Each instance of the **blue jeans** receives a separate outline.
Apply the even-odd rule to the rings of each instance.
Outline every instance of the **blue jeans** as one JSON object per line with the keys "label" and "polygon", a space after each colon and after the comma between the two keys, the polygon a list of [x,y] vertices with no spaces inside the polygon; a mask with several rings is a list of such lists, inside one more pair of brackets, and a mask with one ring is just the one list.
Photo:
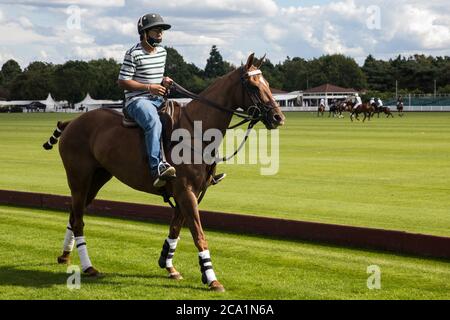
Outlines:
{"label": "blue jeans", "polygon": [[158,173],[157,167],[162,160],[161,152],[160,139],[162,131],[162,125],[158,114],[158,110],[163,104],[163,97],[156,97],[154,98],[140,98],[131,102],[126,108],[128,115],[133,118],[136,123],[144,130],[145,140],[151,174],[156,177]]}

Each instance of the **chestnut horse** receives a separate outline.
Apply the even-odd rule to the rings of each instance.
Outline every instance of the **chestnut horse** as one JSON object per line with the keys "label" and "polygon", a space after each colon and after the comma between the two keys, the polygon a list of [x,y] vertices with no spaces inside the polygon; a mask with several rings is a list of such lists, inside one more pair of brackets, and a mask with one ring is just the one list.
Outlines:
{"label": "chestnut horse", "polygon": [[[98,276],[99,272],[93,266],[88,256],[86,242],[83,235],[84,224],[83,219],[84,210],[93,200],[104,184],[114,176],[122,182],[134,189],[152,194],[160,195],[164,193],[174,198],[176,204],[170,226],[168,237],[165,241],[158,265],[167,270],[170,278],[181,279],[180,273],[174,268],[172,261],[181,228],[186,221],[198,251],[203,284],[208,284],[211,290],[221,292],[225,289],[217,279],[213,270],[208,246],[202,226],[198,208],[198,196],[211,182],[211,163],[192,164],[182,163],[176,166],[177,178],[167,183],[163,191],[154,187],[147,159],[143,134],[140,128],[125,128],[122,124],[123,117],[120,113],[110,110],[98,109],[86,113],[71,121],[60,123],[47,144],[55,144],[60,134],[59,150],[66,172],[72,200],[69,222],[64,243],[63,253],[58,259],[58,263],[69,263],[71,250],[76,242],[83,272],[90,276]],[[185,108],[178,108],[177,127],[185,129],[194,136],[194,121],[202,121],[202,131],[215,128],[221,131],[223,137],[238,107],[249,113],[256,105],[262,114],[258,119],[262,121],[267,129],[275,129],[284,123],[285,118],[273,96],[259,68],[253,65],[254,54],[250,54],[245,65],[220,78],[199,95],[199,99],[191,101]],[[167,160],[171,162],[169,149],[165,151]]]}
{"label": "chestnut horse", "polygon": [[322,118],[324,115],[325,107],[323,105],[320,105],[318,108],[317,116],[318,118],[321,114]]}
{"label": "chestnut horse", "polygon": [[368,103],[364,103],[356,108],[357,109],[353,109],[353,108],[355,104],[354,102],[348,102],[352,109],[350,117],[350,118],[353,123],[353,118],[356,118],[359,122],[360,120],[358,116],[361,113],[365,114],[364,115],[363,121],[364,123],[367,117],[369,120],[370,121],[372,113],[375,111],[375,108]]}

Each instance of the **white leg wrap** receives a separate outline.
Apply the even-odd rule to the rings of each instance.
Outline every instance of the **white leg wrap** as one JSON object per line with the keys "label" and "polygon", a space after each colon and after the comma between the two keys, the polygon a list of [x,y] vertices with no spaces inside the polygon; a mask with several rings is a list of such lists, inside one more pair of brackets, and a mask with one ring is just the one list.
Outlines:
{"label": "white leg wrap", "polygon": [[80,236],[75,238],[76,243],[81,264],[82,272],[86,271],[89,267],[92,267],[92,264],[89,258],[86,242],[84,236]]}
{"label": "white leg wrap", "polygon": [[200,265],[202,269],[206,269],[204,273],[206,277],[207,283],[209,286],[212,282],[217,280],[216,276],[212,267],[212,264],[209,250],[204,250],[206,251],[199,252],[200,264]]}
{"label": "white leg wrap", "polygon": [[166,240],[169,244],[170,250],[168,255],[166,259],[166,268],[172,268],[173,266],[173,262],[172,264],[175,249],[176,249],[179,238],[175,239],[173,239],[167,238]]}
{"label": "white leg wrap", "polygon": [[69,223],[66,230],[63,247],[63,251],[70,252],[72,252],[75,242],[75,239],[73,233],[71,229],[70,223]]}

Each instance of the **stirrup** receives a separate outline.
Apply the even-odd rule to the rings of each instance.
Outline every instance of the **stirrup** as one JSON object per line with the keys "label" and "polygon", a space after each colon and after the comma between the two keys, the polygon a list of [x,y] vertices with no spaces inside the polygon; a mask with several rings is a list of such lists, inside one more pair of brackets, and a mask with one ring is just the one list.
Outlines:
{"label": "stirrup", "polygon": [[[158,167],[158,175],[156,179],[153,184],[154,187],[159,188],[165,186],[166,182],[172,180],[176,178],[176,169],[172,166],[169,164],[164,163],[160,163]],[[162,165],[167,166],[164,171],[161,172],[159,167]]]}
{"label": "stirrup", "polygon": [[226,173],[222,173],[215,175],[212,179],[212,183],[210,184],[215,185],[216,185],[220,182],[226,177]]}

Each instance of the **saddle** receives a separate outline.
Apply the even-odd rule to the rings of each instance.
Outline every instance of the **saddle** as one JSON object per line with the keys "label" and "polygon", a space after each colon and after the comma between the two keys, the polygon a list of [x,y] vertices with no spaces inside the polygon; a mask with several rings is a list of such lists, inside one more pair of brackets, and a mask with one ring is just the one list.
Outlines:
{"label": "saddle", "polygon": [[[171,143],[171,135],[173,131],[177,128],[179,121],[181,113],[181,105],[173,100],[166,100],[163,107],[159,109],[158,113],[163,128],[162,131],[162,141],[163,147],[167,150],[169,150]],[[133,120],[127,112],[126,108],[123,108],[123,115],[122,123],[123,127],[128,128],[134,128],[139,127],[137,123]]]}
{"label": "saddle", "polygon": [[[158,114],[163,127],[162,132],[161,142],[164,150],[168,151],[171,150],[172,145],[171,136],[173,131],[179,127],[179,121],[181,117],[182,107],[179,103],[171,100],[166,100],[163,107],[158,111]],[[124,106],[123,111],[122,126],[126,128],[136,128],[140,126],[131,118],[127,112],[126,108]],[[226,177],[225,173],[216,174],[215,171],[216,167],[214,166],[212,171],[210,172],[210,176],[209,185],[216,185],[220,182]],[[170,201],[166,201],[166,196],[165,196],[165,201],[170,203]]]}

